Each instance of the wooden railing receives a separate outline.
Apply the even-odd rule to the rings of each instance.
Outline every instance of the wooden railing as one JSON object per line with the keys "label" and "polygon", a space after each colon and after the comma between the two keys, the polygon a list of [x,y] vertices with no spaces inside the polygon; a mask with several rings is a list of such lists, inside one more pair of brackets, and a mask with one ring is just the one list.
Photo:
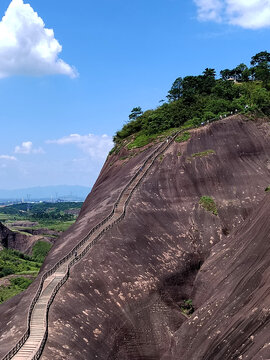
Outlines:
{"label": "wooden railing", "polygon": [[[30,336],[31,323],[31,318],[33,310],[40,296],[45,280],[54,273],[63,264],[73,257],[75,258],[68,264],[68,266],[66,274],[56,286],[47,305],[46,314],[46,330],[38,350],[32,359],[33,360],[39,359],[44,348],[48,335],[48,313],[55,296],[59,290],[67,280],[69,278],[70,268],[84,256],[97,242],[104,234],[106,232],[121,221],[125,217],[127,205],[129,203],[134,192],[138,187],[146,176],[156,160],[160,156],[166,151],[178,135],[188,130],[194,129],[194,127],[188,127],[171,135],[159,146],[150,154],[134,175],[120,193],[116,201],[110,214],[101,221],[101,222],[91,229],[87,235],[64,257],[54,265],[51,269],[44,273],[41,279],[40,284],[29,308],[27,323],[27,330],[14,347],[1,360],[10,360],[21,348]],[[151,162],[148,168],[144,173],[142,177],[136,183],[130,192],[128,197],[125,202],[123,211],[119,218],[102,230],[87,246],[78,256],[74,257],[77,252],[88,240],[90,236],[112,218],[116,209],[120,202],[123,195],[136,178],[140,175],[142,170],[144,169],[148,162]],[[200,125],[204,126],[211,122],[219,120],[221,118],[214,118]],[[229,113],[228,116],[233,114]]]}

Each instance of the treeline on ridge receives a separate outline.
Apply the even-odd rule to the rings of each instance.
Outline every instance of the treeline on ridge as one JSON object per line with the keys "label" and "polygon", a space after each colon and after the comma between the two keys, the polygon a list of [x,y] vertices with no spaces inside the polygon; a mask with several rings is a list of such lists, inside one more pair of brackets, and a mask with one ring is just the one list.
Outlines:
{"label": "treeline on ridge", "polygon": [[197,126],[202,122],[224,115],[236,110],[241,113],[252,112],[256,112],[262,115],[270,116],[270,53],[263,51],[252,57],[251,62],[251,68],[244,64],[239,65],[233,69],[226,69],[221,71],[219,80],[216,77],[216,69],[206,68],[202,75],[196,76],[187,76],[183,78],[179,77],[175,80],[167,95],[167,102],[163,101],[162,105],[153,110],[142,111],[141,107],[136,107],[132,109],[128,122],[114,137],[114,141],[116,145],[126,138],[133,134],[142,139],[141,143],[144,144],[155,134],[159,134],[170,128],[177,128],[186,123],[191,126]]}

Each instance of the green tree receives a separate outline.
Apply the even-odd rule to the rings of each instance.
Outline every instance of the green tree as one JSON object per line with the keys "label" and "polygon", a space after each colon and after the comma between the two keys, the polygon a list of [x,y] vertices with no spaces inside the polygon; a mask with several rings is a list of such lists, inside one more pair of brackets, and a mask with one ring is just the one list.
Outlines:
{"label": "green tree", "polygon": [[210,94],[212,89],[215,85],[216,72],[215,69],[210,68],[206,68],[203,73],[203,75],[201,79],[202,81],[202,87],[201,92],[203,93]]}
{"label": "green tree", "polygon": [[264,114],[269,115],[270,113],[270,96],[269,91],[268,91],[264,88],[257,88],[251,93],[253,105],[254,103]]}
{"label": "green tree", "polygon": [[207,78],[215,79],[216,75],[216,73],[215,69],[210,68],[206,68],[203,73],[203,76]]}
{"label": "green tree", "polygon": [[240,81],[248,81],[249,79],[250,72],[247,66],[243,63],[240,63],[233,71],[235,80]]}
{"label": "green tree", "polygon": [[255,79],[258,80],[262,81],[265,87],[269,87],[270,79],[270,53],[266,51],[265,51],[258,53],[254,56],[253,56],[251,60],[251,64],[254,68]]}
{"label": "green tree", "polygon": [[189,104],[195,101],[195,95],[198,94],[202,91],[203,77],[204,76],[188,76],[183,79],[183,97],[186,104]]}
{"label": "green tree", "polygon": [[267,87],[269,87],[270,79],[270,63],[266,62],[262,63],[255,68],[255,79],[258,80],[262,81],[264,86]]}
{"label": "green tree", "polygon": [[135,120],[140,116],[143,114],[142,109],[141,107],[135,107],[131,110],[131,114],[129,115],[129,119],[131,120]]}
{"label": "green tree", "polygon": [[270,53],[266,51],[264,51],[259,53],[258,53],[254,56],[251,59],[251,65],[253,66],[257,66],[261,65],[261,64],[266,62],[270,62]]}
{"label": "green tree", "polygon": [[225,70],[221,70],[220,73],[222,80],[228,80],[232,75],[232,71],[228,69],[223,69]]}
{"label": "green tree", "polygon": [[168,92],[168,93],[167,97],[170,102],[172,102],[180,99],[183,93],[183,79],[180,77],[178,77],[174,82],[172,85],[171,89]]}

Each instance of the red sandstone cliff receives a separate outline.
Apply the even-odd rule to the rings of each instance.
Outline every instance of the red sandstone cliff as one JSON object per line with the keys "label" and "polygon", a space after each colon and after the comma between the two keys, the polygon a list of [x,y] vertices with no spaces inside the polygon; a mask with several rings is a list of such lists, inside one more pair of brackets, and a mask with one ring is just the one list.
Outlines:
{"label": "red sandstone cliff", "polygon": [[[270,123],[255,122],[239,117],[233,117],[193,131],[191,139],[185,144],[174,143],[155,164],[145,180],[133,195],[124,220],[108,232],[90,252],[72,269],[70,278],[57,295],[49,313],[49,337],[41,359],[117,359],[121,360],[164,359],[243,359],[270,359],[270,348],[267,344],[270,314],[269,273],[269,195],[264,190],[270,182]],[[118,194],[153,149],[148,149],[129,159],[120,160],[124,153],[109,157],[91,193],[85,203],[78,220],[57,242],[50,253],[42,270],[48,269],[61,257],[67,253],[91,228],[109,213]],[[4,355],[20,337],[26,326],[27,308],[38,284],[37,279],[27,291],[0,306],[0,355]],[[205,210],[198,204],[202,195],[211,196],[218,205],[218,217]],[[193,299],[195,311],[189,320],[182,314],[179,305],[186,299]],[[200,157],[191,155],[212,149],[216,153]]]}

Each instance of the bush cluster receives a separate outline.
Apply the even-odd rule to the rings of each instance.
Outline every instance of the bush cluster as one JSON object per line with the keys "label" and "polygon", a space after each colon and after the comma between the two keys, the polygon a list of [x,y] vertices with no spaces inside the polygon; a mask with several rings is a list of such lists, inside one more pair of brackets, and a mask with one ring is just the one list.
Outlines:
{"label": "bush cluster", "polygon": [[16,250],[9,249],[5,249],[0,252],[0,278],[13,274],[25,274],[29,273],[33,274],[37,274],[42,264],[52,245],[48,243],[43,241],[39,241],[33,246],[32,256],[27,255],[20,252]]}
{"label": "bush cluster", "polygon": [[136,134],[135,140],[130,147],[138,147],[143,146],[148,143],[155,134],[159,134],[170,128],[178,128],[183,125],[195,127],[208,120],[220,117],[236,110],[241,113],[252,112],[257,112],[263,115],[270,115],[270,53],[264,51],[253,56],[251,60],[251,67],[249,68],[244,64],[240,64],[234,70],[226,69],[221,71],[221,77],[217,80],[215,70],[207,68],[202,75],[194,76],[188,76],[184,78],[178,77],[174,82],[167,96],[168,100],[154,110],[147,110],[144,113],[140,107],[135,107],[129,116],[130,121],[124,125],[122,129],[115,134],[114,141],[116,145],[131,135]]}
{"label": "bush cluster", "polygon": [[19,278],[10,279],[10,285],[6,287],[7,286],[0,286],[0,304],[12,297],[18,294],[28,288],[30,284],[31,284],[33,280],[28,278],[22,277],[17,277]]}
{"label": "bush cluster", "polygon": [[207,196],[202,196],[200,199],[199,203],[203,208],[217,216],[218,214],[217,206],[216,206],[215,202],[211,197]]}

